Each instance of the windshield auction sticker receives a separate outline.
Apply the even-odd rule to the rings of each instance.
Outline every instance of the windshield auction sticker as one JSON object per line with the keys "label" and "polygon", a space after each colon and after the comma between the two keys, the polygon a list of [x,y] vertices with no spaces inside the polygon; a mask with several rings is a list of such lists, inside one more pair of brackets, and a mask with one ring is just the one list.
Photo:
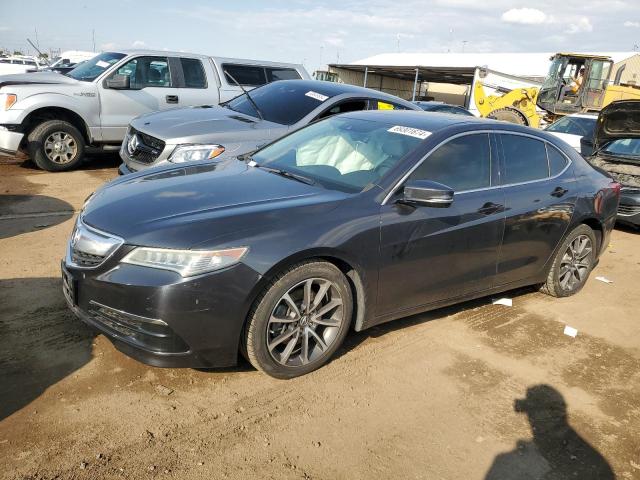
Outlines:
{"label": "windshield auction sticker", "polygon": [[313,91],[308,91],[305,95],[309,97],[313,98],[322,102],[323,102],[329,98],[329,97]]}
{"label": "windshield auction sticker", "polygon": [[410,136],[422,139],[426,139],[427,137],[431,135],[431,132],[415,128],[408,127],[402,126],[395,126],[387,130],[389,132],[396,133]]}

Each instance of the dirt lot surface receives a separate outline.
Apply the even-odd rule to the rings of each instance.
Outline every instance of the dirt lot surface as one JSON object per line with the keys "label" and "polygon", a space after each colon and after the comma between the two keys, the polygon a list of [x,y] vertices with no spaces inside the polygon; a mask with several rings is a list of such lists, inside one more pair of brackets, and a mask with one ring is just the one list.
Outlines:
{"label": "dirt lot surface", "polygon": [[[116,176],[116,156],[97,157],[89,168],[60,175],[35,170],[26,163],[9,159],[0,162],[0,478],[31,479],[173,478],[180,479],[243,478],[355,479],[362,478],[467,479],[640,479],[640,235],[628,230],[615,230],[611,244],[582,293],[560,301],[531,290],[509,292],[514,307],[492,305],[489,298],[409,318],[349,336],[336,359],[315,373],[290,381],[278,381],[252,370],[245,361],[235,369],[207,371],[150,368],[119,353],[107,339],[84,326],[65,308],[58,267],[74,217],[86,196],[103,182]],[[566,323],[579,331],[575,338],[562,334]],[[612,285],[594,280],[597,274],[613,280]]]}

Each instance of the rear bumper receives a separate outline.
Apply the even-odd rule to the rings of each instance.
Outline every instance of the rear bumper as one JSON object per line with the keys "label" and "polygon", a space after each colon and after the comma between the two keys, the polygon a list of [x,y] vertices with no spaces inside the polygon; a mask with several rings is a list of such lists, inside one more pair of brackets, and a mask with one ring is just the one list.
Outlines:
{"label": "rear bumper", "polygon": [[124,252],[94,269],[78,268],[71,265],[66,260],[62,260],[63,290],[69,307],[79,319],[97,329],[110,339],[117,349],[141,362],[158,367],[180,367],[203,368],[234,366],[237,362],[240,336],[250,304],[249,295],[260,279],[259,274],[243,264],[237,264],[227,269],[186,280],[175,273],[118,263]]}
{"label": "rear bumper", "polygon": [[640,189],[636,188],[624,187],[621,191],[617,217],[617,221],[621,223],[630,224],[636,226],[640,226]]}
{"label": "rear bumper", "polygon": [[0,128],[0,153],[8,155],[14,155],[18,150],[21,142],[24,136],[24,133],[15,132]]}

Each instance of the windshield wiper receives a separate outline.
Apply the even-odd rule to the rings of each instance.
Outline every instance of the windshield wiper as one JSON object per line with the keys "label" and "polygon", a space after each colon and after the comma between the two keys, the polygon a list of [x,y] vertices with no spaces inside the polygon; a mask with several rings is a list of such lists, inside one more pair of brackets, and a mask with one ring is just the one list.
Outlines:
{"label": "windshield wiper", "polygon": [[281,169],[266,166],[257,164],[254,160],[250,160],[250,165],[259,168],[263,169],[268,172],[303,183],[309,185],[314,185],[316,182],[312,179],[308,177]]}
{"label": "windshield wiper", "polygon": [[[241,89],[253,106],[261,120],[264,120],[264,117],[261,111],[248,92],[227,70],[224,70],[225,75],[226,75]],[[227,107],[229,108],[233,110],[231,107]]]}

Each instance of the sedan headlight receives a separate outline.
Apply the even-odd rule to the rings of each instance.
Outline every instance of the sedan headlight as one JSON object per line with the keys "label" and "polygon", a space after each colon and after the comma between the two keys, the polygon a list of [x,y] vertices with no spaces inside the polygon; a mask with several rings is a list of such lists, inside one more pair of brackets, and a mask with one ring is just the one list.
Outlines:
{"label": "sedan headlight", "polygon": [[0,109],[5,110],[5,111],[10,109],[17,101],[17,95],[15,94],[4,93],[0,93]]}
{"label": "sedan headlight", "polygon": [[124,257],[120,262],[131,264],[173,271],[178,273],[183,277],[187,277],[201,274],[224,268],[239,262],[249,249],[245,247],[211,251],[197,250],[180,250],[145,247],[137,247]]}
{"label": "sedan headlight", "polygon": [[221,154],[226,150],[223,146],[216,144],[211,144],[207,145],[178,145],[171,155],[168,160],[174,163],[179,163],[191,161],[206,160],[213,159]]}

